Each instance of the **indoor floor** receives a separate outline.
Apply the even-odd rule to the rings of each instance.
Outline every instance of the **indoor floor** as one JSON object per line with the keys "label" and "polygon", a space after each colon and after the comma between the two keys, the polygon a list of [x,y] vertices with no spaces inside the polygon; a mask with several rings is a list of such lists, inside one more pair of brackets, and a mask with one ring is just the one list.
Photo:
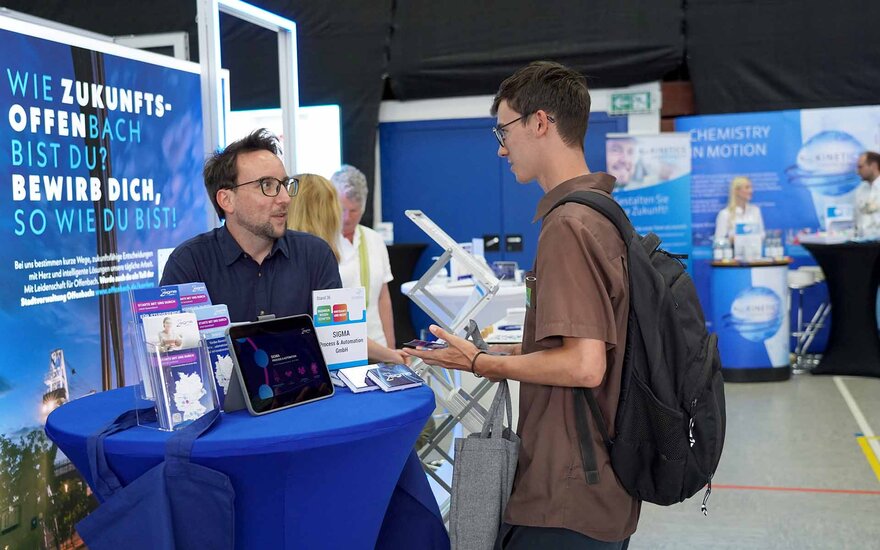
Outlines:
{"label": "indoor floor", "polygon": [[721,462],[714,479],[706,518],[699,512],[703,492],[679,505],[665,507],[644,504],[638,529],[630,543],[631,550],[692,548],[771,549],[880,549],[880,441],[876,434],[880,427],[880,379],[801,374],[778,383],[726,384],[727,434]]}

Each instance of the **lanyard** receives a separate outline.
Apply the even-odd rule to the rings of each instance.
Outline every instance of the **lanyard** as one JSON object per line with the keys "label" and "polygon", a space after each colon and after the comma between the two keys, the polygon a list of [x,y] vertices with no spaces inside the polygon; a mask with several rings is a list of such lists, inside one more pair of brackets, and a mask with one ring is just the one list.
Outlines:
{"label": "lanyard", "polygon": [[359,253],[360,275],[360,281],[365,290],[365,303],[369,306],[370,300],[370,274],[369,261],[367,251],[366,237],[363,230],[362,226],[359,225],[357,229],[360,241],[358,249]]}

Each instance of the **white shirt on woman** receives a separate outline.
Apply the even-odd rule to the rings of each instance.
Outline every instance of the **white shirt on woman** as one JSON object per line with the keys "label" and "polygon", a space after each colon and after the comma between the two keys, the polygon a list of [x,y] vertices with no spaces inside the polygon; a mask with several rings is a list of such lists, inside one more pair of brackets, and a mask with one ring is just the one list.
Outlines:
{"label": "white shirt on woman", "polygon": [[369,281],[367,309],[367,321],[368,337],[384,346],[388,345],[382,325],[378,307],[378,301],[383,285],[393,280],[388,252],[383,239],[377,232],[368,227],[358,225],[354,233],[353,242],[349,242],[346,238],[340,235],[338,239],[338,248],[340,253],[339,270],[343,286],[347,288],[364,286],[361,282],[360,253],[361,234],[364,238],[369,268]]}
{"label": "white shirt on woman", "polygon": [[764,225],[760,209],[759,207],[753,204],[748,204],[744,210],[741,206],[736,206],[733,220],[731,220],[729,208],[725,208],[720,211],[716,218],[715,239],[728,238],[735,237],[736,224],[741,223],[748,223],[757,224],[758,228],[758,234],[764,235]]}

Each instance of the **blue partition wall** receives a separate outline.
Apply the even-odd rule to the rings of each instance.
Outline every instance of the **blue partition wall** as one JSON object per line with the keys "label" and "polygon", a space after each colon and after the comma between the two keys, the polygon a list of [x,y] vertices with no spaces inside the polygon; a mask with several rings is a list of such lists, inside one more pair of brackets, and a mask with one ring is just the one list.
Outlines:
{"label": "blue partition wall", "polygon": [[[389,123],[380,124],[383,219],[394,223],[395,242],[427,242],[427,236],[404,215],[405,209],[421,209],[456,240],[467,241],[474,237],[492,234],[502,237],[502,252],[487,252],[487,261],[508,260],[518,261],[522,267],[530,266],[534,258],[539,226],[531,223],[536,206],[543,193],[536,183],[518,184],[509,169],[506,160],[497,156],[498,145],[490,131],[496,120],[489,118]],[[605,134],[612,132],[627,132],[627,117],[610,117],[603,113],[592,113],[585,146],[585,155],[591,170],[605,170]],[[523,252],[504,252],[504,239],[508,235],[523,235]],[[431,243],[416,270],[416,275],[423,273],[429,264],[431,257],[441,253],[438,246]]]}
{"label": "blue partition wall", "polygon": [[[510,171],[506,160],[497,156],[498,146],[491,129],[497,121],[487,118],[381,123],[380,128],[383,221],[394,222],[395,243],[424,242],[429,244],[416,267],[414,276],[419,277],[431,265],[431,258],[441,253],[441,249],[404,215],[406,209],[421,209],[451,236],[460,242],[487,235],[499,235],[502,251],[486,253],[487,261],[504,260],[518,261],[521,268],[529,269],[534,261],[539,225],[531,223],[538,202],[544,193],[536,183],[518,184]],[[613,117],[595,111],[591,116],[585,146],[585,155],[589,167],[595,171],[605,171],[605,134],[627,132],[627,117]],[[505,241],[510,234],[522,236],[522,252],[505,252]],[[413,306],[412,318],[416,331],[428,325],[428,318]]]}

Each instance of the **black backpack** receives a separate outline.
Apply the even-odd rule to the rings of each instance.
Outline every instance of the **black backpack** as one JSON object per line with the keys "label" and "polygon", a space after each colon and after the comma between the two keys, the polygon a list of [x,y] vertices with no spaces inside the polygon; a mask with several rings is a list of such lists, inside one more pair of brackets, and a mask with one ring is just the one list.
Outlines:
{"label": "black backpack", "polygon": [[613,470],[628,493],[641,500],[661,505],[669,505],[683,501],[708,485],[702,505],[704,515],[713,475],[719,462],[723,446],[726,420],[724,391],[716,335],[708,333],[694,284],[679,258],[659,248],[660,240],[654,233],[639,237],[620,205],[608,196],[593,191],[582,191],[570,194],[557,202],[554,208],[568,202],[583,204],[601,213],[617,227],[627,248],[630,302],[621,390],[615,424],[615,438],[611,439],[592,391],[588,388],[574,389],[585,398],[575,397],[575,415],[587,484],[598,484],[598,473],[588,418],[584,403],[588,405],[608,449]]}

